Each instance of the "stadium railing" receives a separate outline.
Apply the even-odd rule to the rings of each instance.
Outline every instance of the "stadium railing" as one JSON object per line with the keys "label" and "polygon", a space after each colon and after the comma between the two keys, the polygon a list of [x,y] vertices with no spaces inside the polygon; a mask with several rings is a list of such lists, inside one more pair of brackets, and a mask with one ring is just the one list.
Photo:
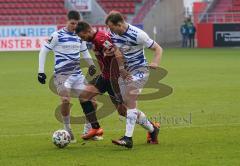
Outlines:
{"label": "stadium railing", "polygon": [[198,16],[199,19],[197,20],[202,20],[198,22],[207,23],[240,23],[240,12],[225,12],[219,13],[219,12],[217,13],[200,13]]}

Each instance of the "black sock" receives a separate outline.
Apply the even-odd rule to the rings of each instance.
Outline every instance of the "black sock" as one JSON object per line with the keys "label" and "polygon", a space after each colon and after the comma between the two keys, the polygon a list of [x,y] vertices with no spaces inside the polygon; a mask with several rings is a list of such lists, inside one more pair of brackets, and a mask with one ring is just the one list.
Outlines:
{"label": "black sock", "polygon": [[90,124],[91,124],[92,128],[96,129],[100,128],[100,126],[97,120],[96,113],[95,109],[92,102],[90,101],[85,101],[87,102],[82,102],[80,103],[82,107],[84,113],[86,117]]}
{"label": "black sock", "polygon": [[124,136],[124,138],[130,141],[132,141],[132,137],[130,137]]}

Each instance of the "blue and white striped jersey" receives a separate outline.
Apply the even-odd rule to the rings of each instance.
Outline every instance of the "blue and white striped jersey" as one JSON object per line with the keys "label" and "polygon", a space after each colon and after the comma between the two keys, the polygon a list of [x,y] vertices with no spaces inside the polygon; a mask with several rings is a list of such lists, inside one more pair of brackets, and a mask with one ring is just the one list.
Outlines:
{"label": "blue and white striped jersey", "polygon": [[53,50],[55,57],[55,66],[54,70],[55,74],[72,75],[76,75],[81,74],[80,63],[80,52],[88,51],[87,50],[86,42],[82,41],[75,33],[69,32],[68,32],[66,28],[64,28],[54,32],[51,36],[49,40],[45,43],[44,47],[45,47],[50,50]]}
{"label": "blue and white striped jersey", "polygon": [[153,46],[154,42],[145,32],[138,28],[129,24],[128,27],[128,28],[124,34],[122,35],[118,35],[112,32],[111,33],[111,38],[113,42],[120,50],[123,54],[125,59],[125,66],[127,70],[131,71],[139,67],[148,65],[144,54],[144,47],[150,48]]}

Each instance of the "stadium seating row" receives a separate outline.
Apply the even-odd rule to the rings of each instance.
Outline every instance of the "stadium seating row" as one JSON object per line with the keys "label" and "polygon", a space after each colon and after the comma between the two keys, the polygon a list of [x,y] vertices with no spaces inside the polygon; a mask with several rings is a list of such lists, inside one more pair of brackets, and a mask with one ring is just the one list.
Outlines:
{"label": "stadium seating row", "polygon": [[232,1],[234,6],[240,6],[240,0],[234,0]]}
{"label": "stadium seating row", "polygon": [[0,3],[34,3],[38,2],[43,3],[56,2],[54,3],[64,2],[60,0],[0,0]]}
{"label": "stadium seating row", "polygon": [[0,9],[9,9],[24,8],[64,8],[64,4],[62,3],[0,3]]}
{"label": "stadium seating row", "polygon": [[124,14],[134,14],[135,10],[135,8],[117,8],[109,7],[104,9],[108,12],[112,10],[115,10],[120,12]]}
{"label": "stadium seating row", "polygon": [[66,14],[67,11],[65,9],[61,9],[55,8],[54,10],[54,8],[50,10],[46,8],[41,8],[43,9],[13,9],[15,10],[10,9],[0,10],[0,14],[3,15],[40,15],[38,14],[47,15],[49,14],[50,16],[51,14],[58,15],[58,14],[62,15]]}
{"label": "stadium seating row", "polygon": [[236,12],[240,12],[240,6],[234,6],[228,11]]}
{"label": "stadium seating row", "polygon": [[116,3],[106,2],[107,3],[102,3],[102,6],[105,7],[129,7],[134,8],[135,7],[135,3],[133,2],[120,3]]}
{"label": "stadium seating row", "polygon": [[33,25],[37,24],[41,25],[50,24],[64,24],[66,21],[66,16],[67,11],[64,6],[64,0],[0,0],[0,25],[26,25],[28,24]]}
{"label": "stadium seating row", "polygon": [[233,12],[240,12],[240,0],[231,0],[233,1],[225,0],[219,0],[214,9],[213,12],[230,12],[228,11]]}
{"label": "stadium seating row", "polygon": [[233,23],[240,22],[240,18],[209,18],[208,21],[209,22],[215,23],[213,22],[220,23],[227,23],[225,22],[229,23]]}
{"label": "stadium seating row", "polygon": [[[5,25],[8,21],[8,24],[14,25],[27,24],[47,24],[64,23],[66,22],[65,15],[67,11],[64,7],[64,0],[9,0],[0,0],[0,25]],[[96,0],[103,8],[107,12],[112,10],[116,10],[123,13],[126,18],[128,14],[135,14],[135,7],[136,3],[140,3],[143,1],[141,0]],[[28,17],[32,15],[32,18]]]}
{"label": "stadium seating row", "polygon": [[240,0],[230,0],[232,1],[226,0],[219,0],[212,11],[211,12],[207,18],[202,21],[213,22],[227,23],[236,22],[240,22]]}
{"label": "stadium seating row", "polygon": [[140,3],[143,1],[141,0],[116,0],[118,1],[112,0],[97,0],[97,1],[102,7],[106,12],[108,12],[112,10],[116,10],[120,12],[121,12],[126,15],[129,14],[134,14],[135,12],[135,6],[136,4],[134,3]]}

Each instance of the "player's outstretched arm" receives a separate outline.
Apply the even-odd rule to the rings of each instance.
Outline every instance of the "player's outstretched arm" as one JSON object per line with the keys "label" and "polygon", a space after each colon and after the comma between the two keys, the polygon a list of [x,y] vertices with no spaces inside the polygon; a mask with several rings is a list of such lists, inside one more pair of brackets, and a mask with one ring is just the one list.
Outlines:
{"label": "player's outstretched arm", "polygon": [[45,73],[44,70],[46,58],[47,54],[48,56],[49,51],[50,51],[57,45],[58,41],[58,37],[56,32],[54,32],[44,45],[42,47],[39,54],[39,63],[38,76],[38,80],[41,84],[45,84],[46,82],[46,78],[47,78]]}
{"label": "player's outstretched arm", "polygon": [[48,49],[44,46],[43,46],[40,51],[39,56],[39,61],[38,76],[38,80],[41,84],[45,84],[47,82],[45,81],[46,79],[47,78],[45,73],[44,70],[45,65],[46,57],[49,51],[49,49]]}
{"label": "player's outstretched arm", "polygon": [[162,56],[163,50],[161,46],[155,42],[154,43],[153,45],[150,49],[154,51],[154,57],[152,61],[149,66],[151,68],[156,69],[158,66],[161,60]]}
{"label": "player's outstretched arm", "polygon": [[141,44],[147,48],[148,48],[154,51],[154,55],[155,55],[152,61],[149,66],[151,68],[156,69],[158,66],[161,60],[163,50],[158,43],[157,43],[148,36],[146,32],[142,31],[141,31],[140,35],[139,33],[137,40],[139,45],[140,44]]}

